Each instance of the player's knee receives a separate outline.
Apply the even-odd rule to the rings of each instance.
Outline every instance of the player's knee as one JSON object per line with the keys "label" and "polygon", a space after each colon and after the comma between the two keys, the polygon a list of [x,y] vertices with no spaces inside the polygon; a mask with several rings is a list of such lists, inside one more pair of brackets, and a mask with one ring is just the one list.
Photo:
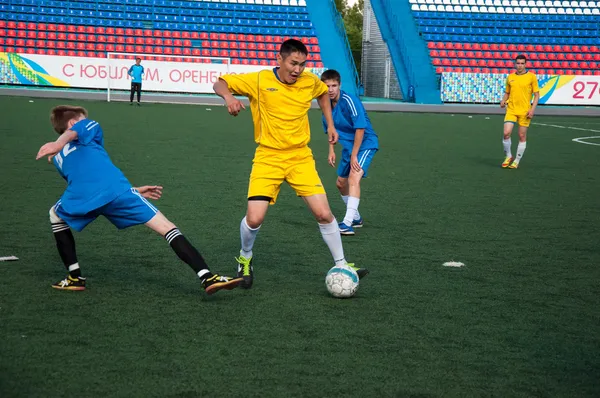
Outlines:
{"label": "player's knee", "polygon": [[246,223],[250,229],[255,229],[259,227],[260,227],[264,220],[264,216],[263,215],[253,214],[247,214],[246,217]]}
{"label": "player's knee", "polygon": [[362,170],[361,170],[358,172],[352,170],[349,177],[349,183],[352,185],[359,185],[363,175],[364,175],[364,171]]}
{"label": "player's knee", "polygon": [[343,190],[345,187],[347,183],[347,179],[338,177],[338,178],[336,181],[336,186],[338,190]]}
{"label": "player's knee", "polygon": [[50,222],[53,224],[64,222],[63,221],[57,214],[55,210],[55,206],[52,206],[49,211],[49,214]]}
{"label": "player's knee", "polygon": [[318,209],[314,211],[313,211],[315,218],[316,219],[318,223],[331,223],[334,219],[334,217],[330,209]]}

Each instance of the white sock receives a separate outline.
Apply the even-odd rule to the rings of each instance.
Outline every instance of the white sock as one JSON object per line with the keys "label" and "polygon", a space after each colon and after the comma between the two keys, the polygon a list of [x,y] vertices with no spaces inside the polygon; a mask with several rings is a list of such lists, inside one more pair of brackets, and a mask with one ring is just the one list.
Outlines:
{"label": "white sock", "polygon": [[526,142],[519,142],[517,149],[516,157],[515,162],[518,163],[519,163],[525,151],[526,147]]}
{"label": "white sock", "polygon": [[359,198],[350,196],[348,199],[347,207],[347,211],[343,221],[346,225],[350,226],[352,225],[352,221],[360,218],[355,216],[358,214],[358,208],[360,200]]}
{"label": "white sock", "polygon": [[79,264],[78,263],[78,262],[73,264],[69,266],[68,267],[68,271],[71,272],[80,268]]}
{"label": "white sock", "polygon": [[503,139],[503,143],[504,151],[506,157],[512,157],[511,146],[511,139],[510,137],[506,139]]}
{"label": "white sock", "polygon": [[333,222],[326,224],[319,224],[320,231],[322,235],[323,239],[327,245],[334,259],[335,265],[347,264],[346,260],[345,260],[341,236],[338,225],[337,220],[334,218]]}
{"label": "white sock", "polygon": [[252,249],[260,226],[254,229],[249,227],[246,221],[246,217],[244,217],[241,222],[240,226],[241,246],[240,254],[244,257],[251,258],[253,254]]}
{"label": "white sock", "polygon": [[[341,195],[342,199],[347,206],[348,204],[348,200],[350,196],[348,195]],[[360,214],[358,211],[358,209],[356,209],[353,220],[359,220],[360,218]],[[358,208],[358,205],[355,207]],[[345,216],[344,221],[346,218]],[[348,225],[350,225],[349,223]]]}

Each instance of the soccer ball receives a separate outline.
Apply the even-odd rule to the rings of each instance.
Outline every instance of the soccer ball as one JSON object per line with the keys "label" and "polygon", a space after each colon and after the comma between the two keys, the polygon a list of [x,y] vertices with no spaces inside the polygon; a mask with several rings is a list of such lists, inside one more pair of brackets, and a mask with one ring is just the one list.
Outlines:
{"label": "soccer ball", "polygon": [[327,289],[331,295],[337,298],[350,298],[355,294],[359,286],[359,278],[357,273],[350,267],[346,265],[336,265],[328,271],[325,281]]}

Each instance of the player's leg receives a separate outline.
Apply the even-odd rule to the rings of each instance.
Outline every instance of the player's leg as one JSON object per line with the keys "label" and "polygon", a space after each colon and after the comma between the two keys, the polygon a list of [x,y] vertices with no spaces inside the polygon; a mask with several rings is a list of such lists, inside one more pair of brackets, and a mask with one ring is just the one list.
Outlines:
{"label": "player's leg", "polygon": [[236,257],[237,265],[237,276],[244,278],[241,287],[248,289],[252,287],[254,274],[253,265],[253,249],[256,238],[260,228],[265,219],[269,204],[274,204],[280,191],[280,187],[284,179],[284,170],[278,162],[273,163],[270,159],[276,159],[276,155],[267,151],[265,153],[257,151],[254,161],[250,178],[248,190],[247,211],[245,217],[241,220],[240,227],[240,234],[241,248],[239,253],[239,257]]}
{"label": "player's leg", "polygon": [[[345,257],[338,223],[332,213],[320,178],[316,170],[315,162],[311,152],[308,156],[298,160],[287,170],[286,180],[295,191],[298,196],[301,196],[313,214],[318,223],[322,237],[329,249],[336,265],[339,264],[347,264]],[[356,268],[360,278],[365,276],[369,271]]]}
{"label": "player's leg", "polygon": [[519,120],[519,127],[518,131],[519,135],[519,143],[517,149],[516,156],[513,162],[508,168],[514,169],[518,168],[524,154],[526,147],[526,141],[528,128],[530,124],[530,119],[524,117]]}
{"label": "player's leg", "polygon": [[343,221],[340,225],[340,232],[344,235],[354,235],[354,228],[362,227],[363,221],[358,210],[360,201],[361,191],[360,184],[362,179],[366,176],[374,156],[377,151],[376,149],[368,149],[359,151],[357,158],[361,169],[358,171],[351,169],[348,176],[349,194],[347,205],[347,211]]}
{"label": "player's leg", "polygon": [[231,289],[237,286],[242,280],[219,276],[211,272],[202,256],[172,222],[168,219],[134,189],[131,189],[120,196],[102,208],[102,214],[110,220],[117,228],[121,229],[140,224],[144,224],[164,238],[179,258],[184,262],[189,265],[198,276],[207,293],[212,294],[221,289]]}
{"label": "player's leg", "polygon": [[514,126],[517,121],[516,116],[511,114],[507,113],[504,121],[503,142],[503,146],[505,158],[501,166],[504,168],[506,168],[511,164],[514,159],[512,155],[511,146],[511,136]]}
{"label": "player's leg", "polygon": [[130,99],[130,105],[134,104],[133,103],[134,95],[136,88],[136,84],[132,82],[131,84]]}
{"label": "player's leg", "polygon": [[[49,214],[54,237],[56,242],[56,246],[62,261],[68,272],[68,276],[64,279],[52,285],[54,289],[79,291],[85,290],[86,282],[86,278],[82,277],[80,266],[77,258],[75,241],[70,227],[66,220],[71,224],[79,231],[96,218],[96,216],[82,217],[79,218],[71,217],[60,208],[60,201],[50,209]],[[62,214],[61,218],[58,213]]]}
{"label": "player's leg", "polygon": [[355,233],[353,228],[356,222],[358,226],[362,226],[362,220],[361,220],[358,212],[358,208],[360,200],[360,182],[363,176],[364,172],[363,170],[359,171],[351,170],[348,179],[349,193],[346,213],[342,222],[339,226],[341,235],[354,235]]}
{"label": "player's leg", "polygon": [[324,241],[328,247],[336,265],[348,265],[354,268],[360,279],[367,275],[369,271],[363,268],[357,268],[354,264],[350,264],[346,261],[338,223],[330,209],[326,194],[320,193],[307,196],[301,196],[313,214],[318,223],[321,234]]}
{"label": "player's leg", "polygon": [[140,105],[141,95],[141,93],[142,83],[138,83],[137,86],[137,101],[138,105]]}

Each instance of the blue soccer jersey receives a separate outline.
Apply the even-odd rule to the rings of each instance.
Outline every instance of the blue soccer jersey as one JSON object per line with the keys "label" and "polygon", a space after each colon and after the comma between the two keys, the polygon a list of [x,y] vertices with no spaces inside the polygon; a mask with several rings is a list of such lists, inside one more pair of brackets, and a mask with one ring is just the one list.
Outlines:
{"label": "blue soccer jersey", "polygon": [[135,83],[142,83],[142,76],[144,73],[144,66],[135,64],[130,67],[128,73],[132,78],[132,82]]}
{"label": "blue soccer jersey", "polygon": [[83,119],[70,128],[78,134],[78,138],[68,144],[53,158],[53,162],[62,177],[66,179],[68,185],[60,200],[61,207],[68,213],[75,215],[84,215],[107,204],[125,192],[130,190],[132,186],[119,168],[114,165],[103,146],[103,132],[98,122],[88,119]]}
{"label": "blue soccer jersey", "polygon": [[[379,145],[377,135],[373,129],[371,123],[362,103],[356,96],[347,93],[341,90],[339,100],[337,104],[332,110],[333,119],[335,127],[339,135],[339,141],[345,150],[351,152],[354,144],[356,129],[365,129],[362,143],[360,149],[362,151],[370,149],[377,150]],[[327,123],[323,115],[323,125],[326,132],[327,130]]]}

